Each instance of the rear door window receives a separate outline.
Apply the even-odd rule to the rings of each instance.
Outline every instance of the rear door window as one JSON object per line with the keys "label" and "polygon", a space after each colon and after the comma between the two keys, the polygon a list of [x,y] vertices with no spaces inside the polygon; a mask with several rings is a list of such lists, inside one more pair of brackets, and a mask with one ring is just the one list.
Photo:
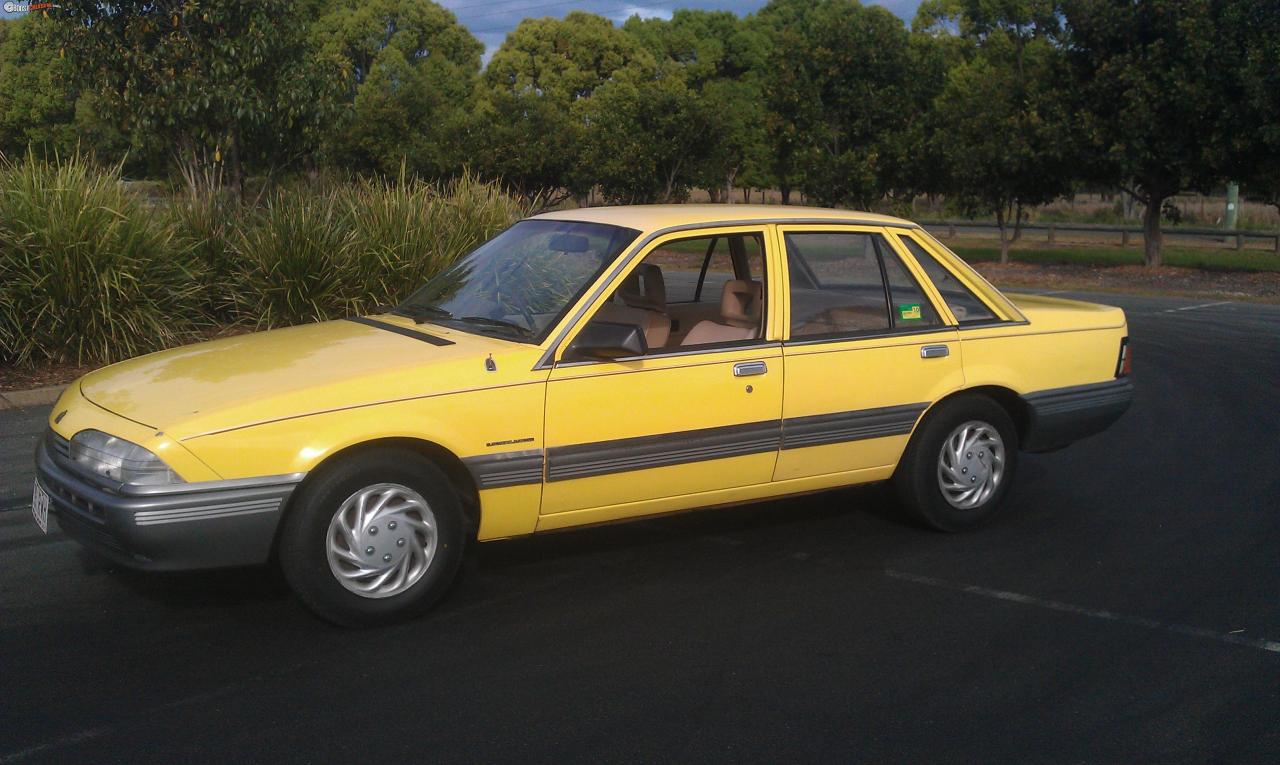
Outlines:
{"label": "rear door window", "polygon": [[881,235],[868,232],[806,232],[785,232],[784,238],[790,276],[791,334],[792,339],[831,336],[873,334],[938,326],[942,322],[916,281]]}

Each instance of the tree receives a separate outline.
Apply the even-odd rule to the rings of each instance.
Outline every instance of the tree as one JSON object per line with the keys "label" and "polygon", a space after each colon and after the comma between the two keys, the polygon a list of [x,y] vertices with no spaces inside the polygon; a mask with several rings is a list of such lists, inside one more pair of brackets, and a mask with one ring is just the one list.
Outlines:
{"label": "tree", "polygon": [[386,173],[396,172],[403,162],[411,172],[435,177],[460,171],[465,162],[455,144],[480,71],[481,43],[447,10],[428,0],[376,0],[355,6],[339,4],[319,19],[310,33],[320,51],[342,62],[345,96],[337,130],[331,131],[325,143],[328,156],[343,165]]}
{"label": "tree", "polygon": [[619,71],[630,66],[651,75],[654,69],[653,58],[632,38],[603,17],[575,11],[563,19],[525,19],[503,42],[486,68],[473,106],[468,139],[480,170],[489,177],[499,177],[525,193],[564,189],[582,195],[595,183],[593,167],[581,161],[575,148],[583,138],[585,109],[582,104]]}
{"label": "tree", "polygon": [[797,169],[804,191],[825,204],[854,204],[865,208],[894,189],[884,163],[887,147],[914,117],[910,43],[907,30],[899,19],[880,6],[866,7],[847,0],[774,0],[758,14],[772,42],[768,60],[765,91],[770,113],[768,124],[784,195]]}
{"label": "tree", "polygon": [[994,213],[1000,230],[1002,264],[1009,262],[1009,223],[1019,224],[1024,207],[1046,203],[1072,190],[1073,135],[1066,104],[1056,86],[1064,75],[1061,51],[1052,39],[1058,27],[1043,2],[1010,0],[994,5],[984,0],[952,0],[922,6],[922,12],[936,17],[947,12],[954,26],[972,45],[969,53],[947,73],[946,84],[931,113],[931,141],[944,168],[946,192],[970,212]]}
{"label": "tree", "polygon": [[1220,24],[1218,49],[1222,55],[1230,56],[1229,76],[1222,84],[1229,106],[1224,115],[1222,131],[1227,176],[1242,182],[1242,189],[1249,197],[1273,206],[1280,212],[1280,6],[1268,0],[1237,0],[1227,9]]}
{"label": "tree", "polygon": [[761,79],[767,44],[761,30],[729,12],[677,10],[671,20],[633,16],[623,26],[624,31],[633,36],[661,62],[678,70],[685,83],[699,97],[701,108],[711,119],[703,153],[689,167],[692,183],[708,189],[714,201],[723,194],[726,201],[732,201],[735,182],[742,175],[758,176],[768,161],[763,109]]}
{"label": "tree", "polygon": [[710,141],[710,116],[698,94],[687,86],[677,69],[667,66],[656,77],[620,76],[599,87],[590,99],[582,100],[579,105],[586,126],[582,149],[582,162],[608,199],[618,203],[669,202],[684,199],[693,180],[697,158],[703,155]]}
{"label": "tree", "polygon": [[[16,158],[30,149],[39,156],[56,154],[66,157],[79,151],[91,152],[106,162],[116,162],[124,156],[128,148],[126,140],[97,116],[98,107],[93,93],[82,93],[71,83],[71,69],[63,56],[56,24],[41,14],[34,13],[16,19],[0,21],[0,153]],[[129,166],[136,170],[143,164],[135,159]]]}
{"label": "tree", "polygon": [[1161,212],[1165,200],[1186,189],[1204,189],[1221,182],[1227,168],[1222,150],[1222,115],[1231,111],[1220,86],[1230,76],[1231,58],[1215,45],[1221,12],[1232,4],[1209,0],[1146,0],[1137,3],[1117,0],[1064,0],[1060,10],[1068,28],[1065,38],[1072,75],[1069,87],[1077,129],[1089,139],[1090,159],[1085,169],[1091,180],[1121,186],[1145,206],[1143,221],[1146,265],[1157,266],[1162,262]]}
{"label": "tree", "polygon": [[57,22],[76,86],[99,95],[102,114],[115,122],[134,144],[177,153],[188,160],[204,157],[227,163],[233,183],[242,186],[246,166],[270,167],[306,156],[317,139],[335,68],[309,55],[304,36],[305,20],[295,5],[283,0],[262,0],[252,3],[212,0],[198,4],[187,0],[174,0],[135,4],[105,4],[92,0],[64,0],[48,13]]}

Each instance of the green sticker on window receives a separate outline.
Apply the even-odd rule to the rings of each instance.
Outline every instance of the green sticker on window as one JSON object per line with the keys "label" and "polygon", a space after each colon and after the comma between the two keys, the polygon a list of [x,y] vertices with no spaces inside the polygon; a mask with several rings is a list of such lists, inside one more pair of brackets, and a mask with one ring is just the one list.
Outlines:
{"label": "green sticker on window", "polygon": [[899,304],[900,319],[905,320],[918,320],[922,319],[922,310],[920,304]]}

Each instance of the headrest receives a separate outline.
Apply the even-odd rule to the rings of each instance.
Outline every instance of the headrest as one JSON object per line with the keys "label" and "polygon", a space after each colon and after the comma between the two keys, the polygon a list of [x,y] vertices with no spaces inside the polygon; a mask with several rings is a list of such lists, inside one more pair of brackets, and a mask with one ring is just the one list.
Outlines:
{"label": "headrest", "polygon": [[730,280],[725,283],[722,294],[721,307],[721,314],[726,323],[735,326],[746,328],[758,327],[762,313],[762,284],[756,281],[740,280]]}
{"label": "headrest", "polygon": [[618,294],[624,304],[636,308],[664,312],[666,307],[665,281],[660,267],[652,264],[642,264],[628,275],[618,290]]}

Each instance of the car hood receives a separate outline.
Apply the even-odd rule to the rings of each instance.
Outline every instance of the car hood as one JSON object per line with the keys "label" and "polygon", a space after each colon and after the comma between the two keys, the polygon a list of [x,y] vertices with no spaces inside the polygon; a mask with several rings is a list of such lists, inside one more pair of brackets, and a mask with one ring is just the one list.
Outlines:
{"label": "car hood", "polygon": [[[439,345],[381,327],[346,320],[325,322],[220,339],[146,355],[92,372],[79,382],[83,396],[100,407],[138,423],[160,430],[179,440],[218,431],[338,409],[503,384],[520,372],[525,379],[539,352],[535,347],[457,331],[434,325],[417,326],[409,319],[388,315],[375,318],[387,326],[426,334],[449,342]],[[486,370],[486,358],[494,357],[497,371]]]}

